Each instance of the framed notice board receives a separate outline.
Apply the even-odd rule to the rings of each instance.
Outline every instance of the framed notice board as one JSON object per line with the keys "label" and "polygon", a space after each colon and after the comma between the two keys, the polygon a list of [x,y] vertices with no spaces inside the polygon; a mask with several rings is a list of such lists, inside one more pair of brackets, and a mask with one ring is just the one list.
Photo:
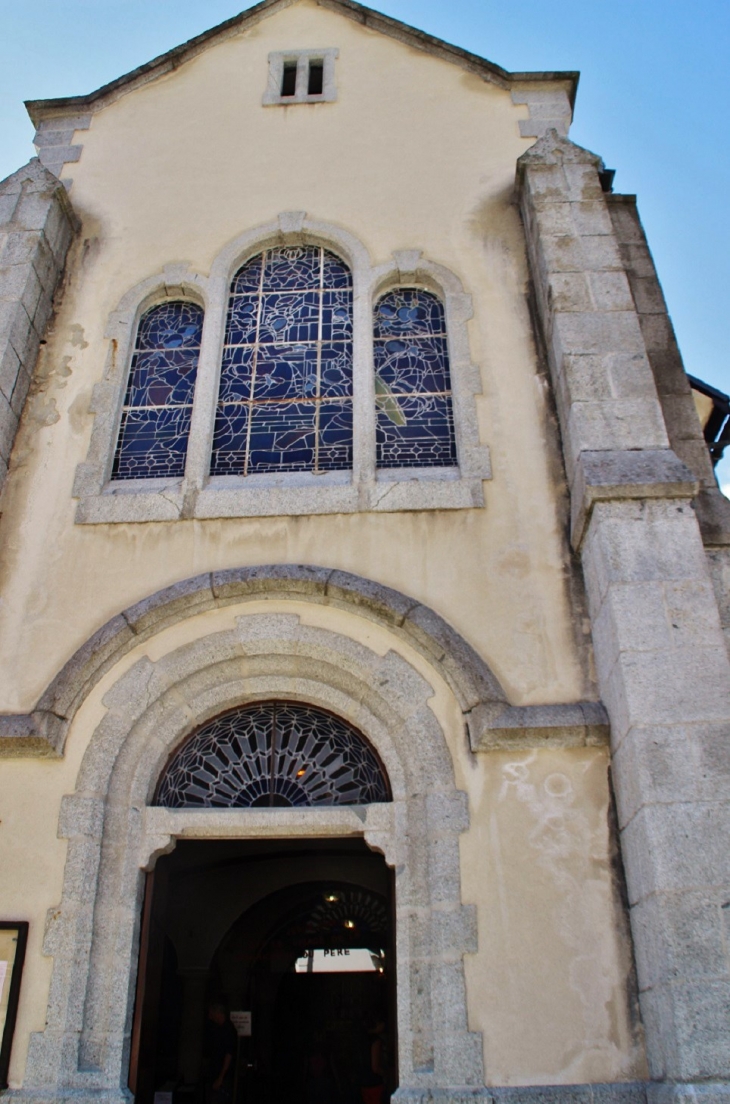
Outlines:
{"label": "framed notice board", "polygon": [[16,1020],[20,990],[21,977],[26,948],[28,929],[28,923],[24,921],[0,921],[0,1090],[8,1088],[8,1074],[13,1034]]}

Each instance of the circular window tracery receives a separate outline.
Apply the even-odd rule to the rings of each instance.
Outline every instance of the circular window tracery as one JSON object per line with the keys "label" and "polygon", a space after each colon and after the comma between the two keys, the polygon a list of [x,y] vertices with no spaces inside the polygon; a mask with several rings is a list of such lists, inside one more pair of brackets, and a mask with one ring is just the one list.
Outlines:
{"label": "circular window tracery", "polygon": [[170,761],[159,782],[155,805],[173,808],[190,807],[226,808],[365,804],[390,800],[387,778],[377,756],[361,734],[346,721],[315,707],[286,702],[264,702],[244,707],[209,722],[184,743]]}

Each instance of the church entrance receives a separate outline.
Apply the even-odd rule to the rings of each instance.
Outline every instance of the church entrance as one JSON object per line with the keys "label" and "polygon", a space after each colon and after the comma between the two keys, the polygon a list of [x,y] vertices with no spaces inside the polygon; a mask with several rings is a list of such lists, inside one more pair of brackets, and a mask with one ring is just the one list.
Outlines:
{"label": "church entrance", "polygon": [[[129,1083],[139,1104],[277,1104],[285,1100],[316,1104],[384,1104],[397,1086],[394,924],[392,874],[382,858],[359,839],[294,839],[280,840],[182,840],[146,879]],[[222,1079],[221,1072],[227,1050],[233,1052]]]}

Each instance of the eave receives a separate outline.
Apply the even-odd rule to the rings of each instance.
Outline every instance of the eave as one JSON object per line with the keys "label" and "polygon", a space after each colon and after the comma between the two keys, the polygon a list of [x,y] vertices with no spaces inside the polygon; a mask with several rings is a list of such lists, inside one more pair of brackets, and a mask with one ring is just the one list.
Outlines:
{"label": "eave", "polygon": [[[61,98],[24,101],[30,117],[36,126],[45,119],[98,110],[137,88],[175,70],[198,55],[215,41],[222,40],[245,31],[264,18],[290,6],[299,0],[264,0],[256,5],[191,39],[88,94]],[[367,7],[353,0],[315,0],[318,5],[339,13],[373,30],[397,39],[407,45],[457,65],[489,82],[507,90],[528,83],[563,83],[573,107],[580,73],[573,71],[524,72],[512,73],[479,56]]]}

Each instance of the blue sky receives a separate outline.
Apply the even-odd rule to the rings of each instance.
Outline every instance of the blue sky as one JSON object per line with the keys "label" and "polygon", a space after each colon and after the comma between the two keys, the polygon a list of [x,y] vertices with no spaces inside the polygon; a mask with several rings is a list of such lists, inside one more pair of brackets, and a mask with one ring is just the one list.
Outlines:
{"label": "blue sky", "polygon": [[[574,69],[582,71],[572,138],[601,155],[608,166],[617,170],[615,190],[639,195],[639,207],[689,372],[730,393],[730,356],[727,333],[730,243],[730,160],[725,107],[730,89],[730,2],[724,0],[478,0],[381,0],[373,6],[384,12],[481,55],[511,70]],[[31,127],[22,100],[86,93],[242,10],[238,0],[39,0],[26,8],[15,0],[0,0],[0,40],[3,44],[3,64],[0,73],[0,180],[34,155]],[[721,482],[730,485],[730,457],[722,463]]]}

